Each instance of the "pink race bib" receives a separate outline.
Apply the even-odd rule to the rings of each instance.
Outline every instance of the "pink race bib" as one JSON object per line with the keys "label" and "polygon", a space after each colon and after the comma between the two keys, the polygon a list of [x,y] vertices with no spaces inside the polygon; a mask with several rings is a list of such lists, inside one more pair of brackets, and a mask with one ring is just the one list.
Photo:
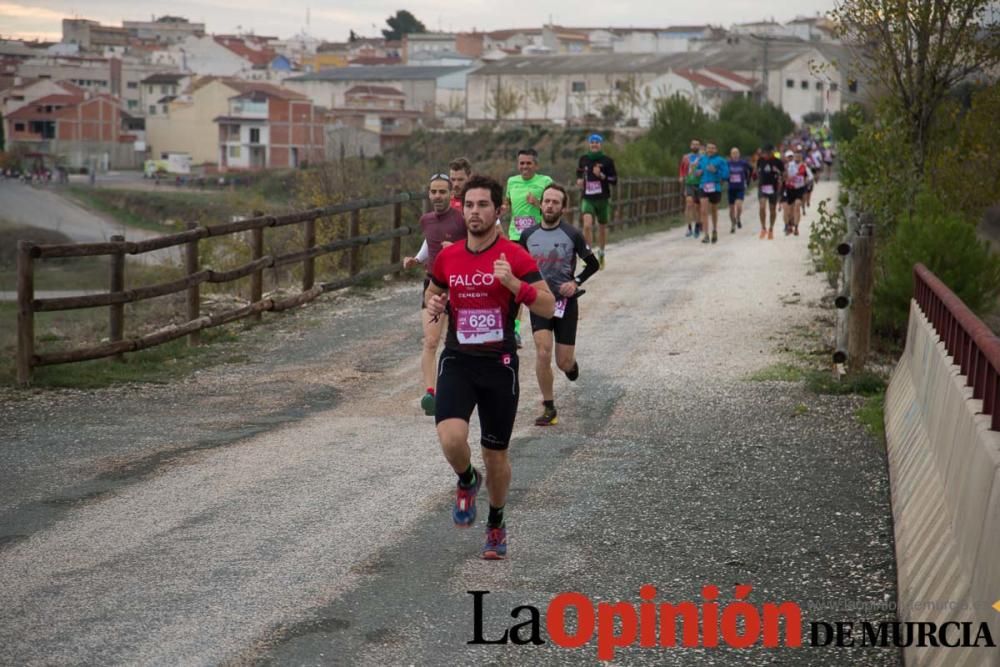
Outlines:
{"label": "pink race bib", "polygon": [[775,190],[773,185],[761,185],[761,193],[767,195],[774,194]]}
{"label": "pink race bib", "polygon": [[530,216],[521,216],[515,217],[514,222],[515,228],[519,233],[523,232],[536,224],[535,218]]}
{"label": "pink race bib", "polygon": [[703,192],[708,193],[714,193],[716,190],[716,186],[714,182],[709,181],[703,184],[702,187]]}
{"label": "pink race bib", "polygon": [[500,308],[471,309],[459,309],[456,319],[456,331],[458,342],[464,344],[479,344],[503,341],[503,324]]}
{"label": "pink race bib", "polygon": [[565,315],[565,311],[567,306],[568,300],[566,297],[562,297],[557,299],[555,303],[554,318],[561,318]]}
{"label": "pink race bib", "polygon": [[585,194],[589,195],[602,194],[602,185],[600,181],[591,181],[587,180],[589,181],[585,181]]}
{"label": "pink race bib", "polygon": [[732,183],[742,183],[742,175],[740,174],[732,174],[730,177],[729,181]]}

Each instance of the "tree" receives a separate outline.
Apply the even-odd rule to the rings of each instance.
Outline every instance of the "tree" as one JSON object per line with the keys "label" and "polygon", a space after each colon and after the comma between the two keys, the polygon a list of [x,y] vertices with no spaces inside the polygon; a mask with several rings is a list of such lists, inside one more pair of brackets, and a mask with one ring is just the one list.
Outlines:
{"label": "tree", "polygon": [[504,85],[498,80],[497,84],[489,88],[487,92],[484,106],[487,113],[492,114],[496,120],[501,120],[514,114],[521,106],[524,96],[520,91]]}
{"label": "tree", "polygon": [[961,109],[961,100],[952,100],[943,113],[943,137],[935,142],[936,149],[928,160],[927,182],[939,197],[946,200],[970,222],[978,222],[982,219],[986,210],[997,201],[996,193],[1000,187],[1000,171],[996,167],[996,124],[1000,114],[1000,83],[995,83],[973,94],[968,110]]}
{"label": "tree", "polygon": [[614,85],[614,100],[612,104],[622,110],[623,117],[634,119],[636,110],[644,105],[644,97],[638,77],[634,74],[630,74],[624,79],[617,80]]}
{"label": "tree", "polygon": [[389,29],[383,29],[382,34],[386,40],[401,40],[405,34],[423,33],[427,32],[425,25],[416,18],[413,14],[406,10],[399,10],[395,15],[385,19]]}
{"label": "tree", "polygon": [[609,125],[616,125],[625,119],[625,112],[618,106],[614,104],[605,104],[600,110],[602,120]]}
{"label": "tree", "polygon": [[558,99],[558,91],[554,88],[543,85],[535,85],[528,91],[528,95],[535,104],[543,108],[544,119],[547,120],[550,105]]}
{"label": "tree", "polygon": [[900,161],[912,165],[916,179],[922,175],[931,149],[931,139],[936,118],[951,88],[973,75],[1000,64],[1000,22],[986,22],[986,11],[992,0],[844,0],[832,11],[832,17],[838,25],[843,41],[864,53],[859,62],[860,71],[870,81],[880,84],[897,114],[904,118],[913,159]]}
{"label": "tree", "polygon": [[[755,136],[756,144],[750,147],[753,149],[769,143],[776,144],[784,137],[791,133],[795,126],[789,115],[785,111],[766,100],[763,104],[744,97],[739,97],[726,101],[719,110],[719,122],[728,123],[748,130]],[[737,145],[746,152],[743,142],[748,138],[744,137]]]}
{"label": "tree", "polygon": [[357,35],[353,29],[351,29],[349,33],[348,43],[354,43],[360,40],[361,38]]}

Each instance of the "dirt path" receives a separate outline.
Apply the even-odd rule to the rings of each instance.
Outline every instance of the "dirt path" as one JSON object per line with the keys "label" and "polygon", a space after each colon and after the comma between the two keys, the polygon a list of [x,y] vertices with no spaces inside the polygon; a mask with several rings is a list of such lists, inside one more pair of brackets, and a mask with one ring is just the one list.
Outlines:
{"label": "dirt path", "polygon": [[[640,585],[655,584],[661,601],[699,600],[702,585],[714,582],[730,600],[735,581],[754,585],[753,602],[798,601],[807,622],[860,620],[856,608],[894,600],[892,533],[883,453],[851,417],[854,399],[810,395],[794,383],[746,382],[747,374],[779,360],[776,339],[814,317],[823,281],[807,274],[806,237],[758,241],[750,215],[745,229],[708,247],[676,230],[615,245],[581,305],[580,382],[556,381],[561,426],[543,430],[530,425],[539,405],[530,343],[522,352],[522,403],[512,446],[514,477],[508,509],[512,558],[504,563],[480,562],[481,528],[458,532],[449,522],[454,477],[441,458],[431,420],[419,413],[417,289],[412,285],[335,298],[260,327],[242,344],[254,362],[215,367],[177,384],[46,394],[0,405],[0,570],[0,663],[328,664],[592,664],[594,645],[573,652],[553,646],[471,646],[472,604],[468,590],[490,590],[485,631],[493,638],[510,625],[513,606],[546,604],[559,591],[581,591],[593,599],[637,601]],[[895,652],[875,649],[763,649],[739,651],[627,649],[618,654],[630,664],[851,664],[896,665]],[[822,184],[817,195],[832,196],[833,185]],[[892,618],[874,610],[864,620]]]}
{"label": "dirt path", "polygon": [[[27,225],[62,232],[77,242],[106,242],[114,235],[123,235],[127,240],[138,241],[162,235],[151,231],[127,227],[78,205],[55,190],[55,186],[44,187],[25,184],[16,181],[0,179],[0,217],[18,225]],[[175,262],[180,255],[176,249],[166,249],[135,256],[140,261],[148,263]]]}

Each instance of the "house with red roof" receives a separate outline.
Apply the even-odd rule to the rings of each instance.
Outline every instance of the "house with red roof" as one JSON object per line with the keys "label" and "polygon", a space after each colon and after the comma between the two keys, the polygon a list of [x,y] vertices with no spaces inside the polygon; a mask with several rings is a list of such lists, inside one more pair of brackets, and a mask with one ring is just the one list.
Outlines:
{"label": "house with red roof", "polygon": [[379,138],[380,148],[383,150],[402,141],[411,134],[415,128],[421,125],[424,115],[422,111],[406,108],[406,94],[401,90],[392,86],[371,84],[357,84],[345,91],[344,95],[345,103],[330,110],[330,115],[339,127],[348,127],[375,133]]}
{"label": "house with red roof", "polygon": [[15,90],[4,91],[5,100],[4,127],[7,145],[11,147],[22,146],[37,154],[50,155],[72,167],[83,167],[95,159],[111,168],[128,168],[140,165],[144,156],[141,151],[136,151],[136,137],[127,130],[127,115],[122,110],[121,99],[107,94],[93,94],[70,84],[63,86],[61,82],[36,82]]}
{"label": "house with red roof", "polygon": [[248,82],[247,90],[228,99],[228,112],[213,119],[218,128],[218,165],[220,171],[251,170],[270,168],[295,168],[324,160],[325,154],[325,128],[327,117],[326,111],[314,105],[305,95],[275,86]]}
{"label": "house with red roof", "polygon": [[166,105],[166,112],[146,119],[146,134],[153,158],[160,158],[173,153],[189,154],[195,165],[216,165],[220,168],[241,169],[263,166],[289,166],[317,160],[316,149],[323,146],[321,127],[327,122],[323,110],[314,106],[305,96],[272,83],[253,81],[232,77],[208,77],[194,77],[188,86]]}

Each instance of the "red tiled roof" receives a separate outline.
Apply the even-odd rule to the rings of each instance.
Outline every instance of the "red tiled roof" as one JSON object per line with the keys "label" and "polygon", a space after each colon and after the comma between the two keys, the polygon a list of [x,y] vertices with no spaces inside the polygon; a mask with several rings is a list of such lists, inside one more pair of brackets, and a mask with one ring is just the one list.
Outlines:
{"label": "red tiled roof", "polygon": [[692,70],[681,68],[672,70],[674,73],[692,82],[701,87],[705,88],[727,90],[731,90],[730,87],[716,80]]}
{"label": "red tiled roof", "polygon": [[305,95],[273,84],[226,77],[205,76],[192,83],[192,91],[197,90],[213,81],[217,81],[231,88],[241,95],[256,92],[288,100],[303,100],[309,98]]}
{"label": "red tiled roof", "polygon": [[54,94],[45,96],[29,103],[25,104],[6,117],[11,120],[27,120],[39,117],[54,118],[58,109],[49,112],[39,111],[38,106],[49,106],[70,107],[76,105],[84,100],[83,96],[63,95]]}
{"label": "red tiled roof", "polygon": [[82,87],[72,83],[72,82],[65,80],[61,80],[56,82],[58,86],[59,86],[65,90],[70,94],[78,95],[82,95],[86,94],[87,90]]}
{"label": "red tiled roof", "polygon": [[730,70],[716,67],[706,67],[705,69],[710,72],[717,75],[738,83],[751,87],[756,86],[757,80],[744,77]]}
{"label": "red tiled roof", "polygon": [[344,95],[376,95],[406,97],[403,92],[395,88],[389,86],[369,85],[357,85],[347,90]]}
{"label": "red tiled roof", "polygon": [[215,36],[215,41],[242,58],[249,61],[253,66],[266,66],[277,56],[276,52],[270,49],[255,49],[248,47],[243,39],[227,36]]}

